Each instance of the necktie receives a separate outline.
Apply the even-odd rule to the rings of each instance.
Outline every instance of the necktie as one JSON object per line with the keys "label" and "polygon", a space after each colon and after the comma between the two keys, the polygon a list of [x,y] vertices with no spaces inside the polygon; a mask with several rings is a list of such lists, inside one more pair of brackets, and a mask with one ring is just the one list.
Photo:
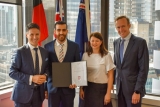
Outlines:
{"label": "necktie", "polygon": [[39,74],[39,62],[38,53],[37,52],[38,48],[34,48],[35,52],[36,59],[35,60],[35,74]]}
{"label": "necktie", "polygon": [[122,39],[120,45],[120,59],[122,64],[123,59],[123,55],[124,47],[124,43],[125,39]]}
{"label": "necktie", "polygon": [[62,44],[60,45],[59,56],[59,62],[62,62],[64,58],[63,48],[64,44]]}

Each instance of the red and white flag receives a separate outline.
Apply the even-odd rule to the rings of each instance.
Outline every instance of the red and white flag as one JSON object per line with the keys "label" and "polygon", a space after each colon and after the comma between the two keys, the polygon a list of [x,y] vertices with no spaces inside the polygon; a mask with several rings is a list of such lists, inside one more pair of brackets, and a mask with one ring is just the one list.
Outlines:
{"label": "red and white flag", "polygon": [[55,21],[55,22],[60,21],[64,21],[64,12],[62,0],[57,0],[56,7]]}
{"label": "red and white flag", "polygon": [[[55,19],[55,23],[58,21],[64,21],[64,12],[62,0],[57,0],[56,7]],[[56,39],[56,34],[54,32],[54,36]]]}

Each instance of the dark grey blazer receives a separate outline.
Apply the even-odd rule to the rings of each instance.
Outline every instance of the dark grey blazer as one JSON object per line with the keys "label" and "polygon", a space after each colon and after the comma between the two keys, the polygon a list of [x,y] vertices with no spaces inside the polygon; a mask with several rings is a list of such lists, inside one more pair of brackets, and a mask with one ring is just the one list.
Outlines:
{"label": "dark grey blazer", "polygon": [[125,53],[124,56],[122,64],[121,64],[120,60],[119,49],[120,41],[121,41],[119,37],[114,43],[114,51],[115,55],[114,56],[114,60],[116,67],[116,86],[117,94],[118,96],[120,85],[120,80],[122,84],[122,90],[124,94],[124,96],[128,99],[132,99],[132,95],[134,92],[136,90],[140,92],[142,98],[145,94],[145,86],[149,69],[149,55],[147,45],[145,40],[141,38],[137,37],[132,34],[131,33],[131,37],[129,42]]}
{"label": "dark grey blazer", "polygon": [[[12,63],[10,69],[9,76],[15,80],[16,80],[13,90],[11,98],[14,101],[22,103],[28,103],[30,100],[32,96],[34,89],[34,84],[33,82],[30,86],[29,83],[29,81],[30,75],[34,75],[34,66],[32,57],[30,49],[28,45],[27,44],[17,49],[14,53],[12,59]],[[40,74],[44,74],[44,73],[48,72],[48,53],[44,48],[40,47],[39,48],[41,55],[42,59],[42,63],[41,72]],[[44,84],[40,85],[40,91],[42,102],[44,99]]]}
{"label": "dark grey blazer", "polygon": [[[48,43],[44,46],[47,51],[48,49],[49,53],[49,62],[50,66],[49,69],[48,80],[47,85],[48,93],[56,93],[57,91],[57,87],[53,87],[52,84],[52,68],[51,66],[52,62],[59,62],[54,48],[55,41],[55,40]],[[66,54],[64,58],[63,62],[73,62],[80,61],[79,47],[77,43],[76,45],[76,43],[69,40],[67,40],[68,47],[67,48]],[[73,89],[68,88],[70,87],[65,87],[62,89],[65,94],[71,94],[75,93],[75,90]]]}

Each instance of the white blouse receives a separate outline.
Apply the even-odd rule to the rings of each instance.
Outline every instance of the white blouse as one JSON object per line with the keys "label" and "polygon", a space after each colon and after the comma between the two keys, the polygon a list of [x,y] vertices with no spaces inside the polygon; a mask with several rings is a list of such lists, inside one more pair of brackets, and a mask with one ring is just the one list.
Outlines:
{"label": "white blouse", "polygon": [[100,54],[94,54],[92,53],[89,57],[87,53],[84,53],[82,59],[83,60],[87,61],[87,78],[89,82],[100,83],[108,83],[108,79],[107,75],[108,71],[109,71],[114,68],[115,68],[115,66],[112,59],[111,54],[109,53],[106,55],[102,57],[101,56]]}

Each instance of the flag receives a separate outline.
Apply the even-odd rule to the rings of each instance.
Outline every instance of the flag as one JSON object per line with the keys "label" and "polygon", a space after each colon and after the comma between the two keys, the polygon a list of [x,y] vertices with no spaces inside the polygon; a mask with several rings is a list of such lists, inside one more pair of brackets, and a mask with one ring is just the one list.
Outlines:
{"label": "flag", "polygon": [[85,8],[85,2],[84,1],[86,0],[80,0],[79,11],[77,23],[76,33],[75,38],[75,42],[79,44],[80,52],[80,54],[81,58],[84,52],[85,52],[85,43],[88,42],[87,30],[86,21],[86,15],[85,11],[86,13]]}
{"label": "flag", "polygon": [[56,7],[55,20],[55,22],[60,21],[64,21],[64,12],[62,0],[57,0]]}
{"label": "flag", "polygon": [[48,36],[48,29],[46,19],[44,10],[42,2],[42,0],[33,0],[33,9],[32,18],[32,22],[38,24],[40,28],[40,39],[38,43],[41,47],[41,42],[47,38]]}
{"label": "flag", "polygon": [[[63,4],[62,0],[57,0],[56,7],[55,19],[55,23],[58,21],[64,21],[64,13]],[[54,36],[56,39],[56,34],[54,32]]]}

